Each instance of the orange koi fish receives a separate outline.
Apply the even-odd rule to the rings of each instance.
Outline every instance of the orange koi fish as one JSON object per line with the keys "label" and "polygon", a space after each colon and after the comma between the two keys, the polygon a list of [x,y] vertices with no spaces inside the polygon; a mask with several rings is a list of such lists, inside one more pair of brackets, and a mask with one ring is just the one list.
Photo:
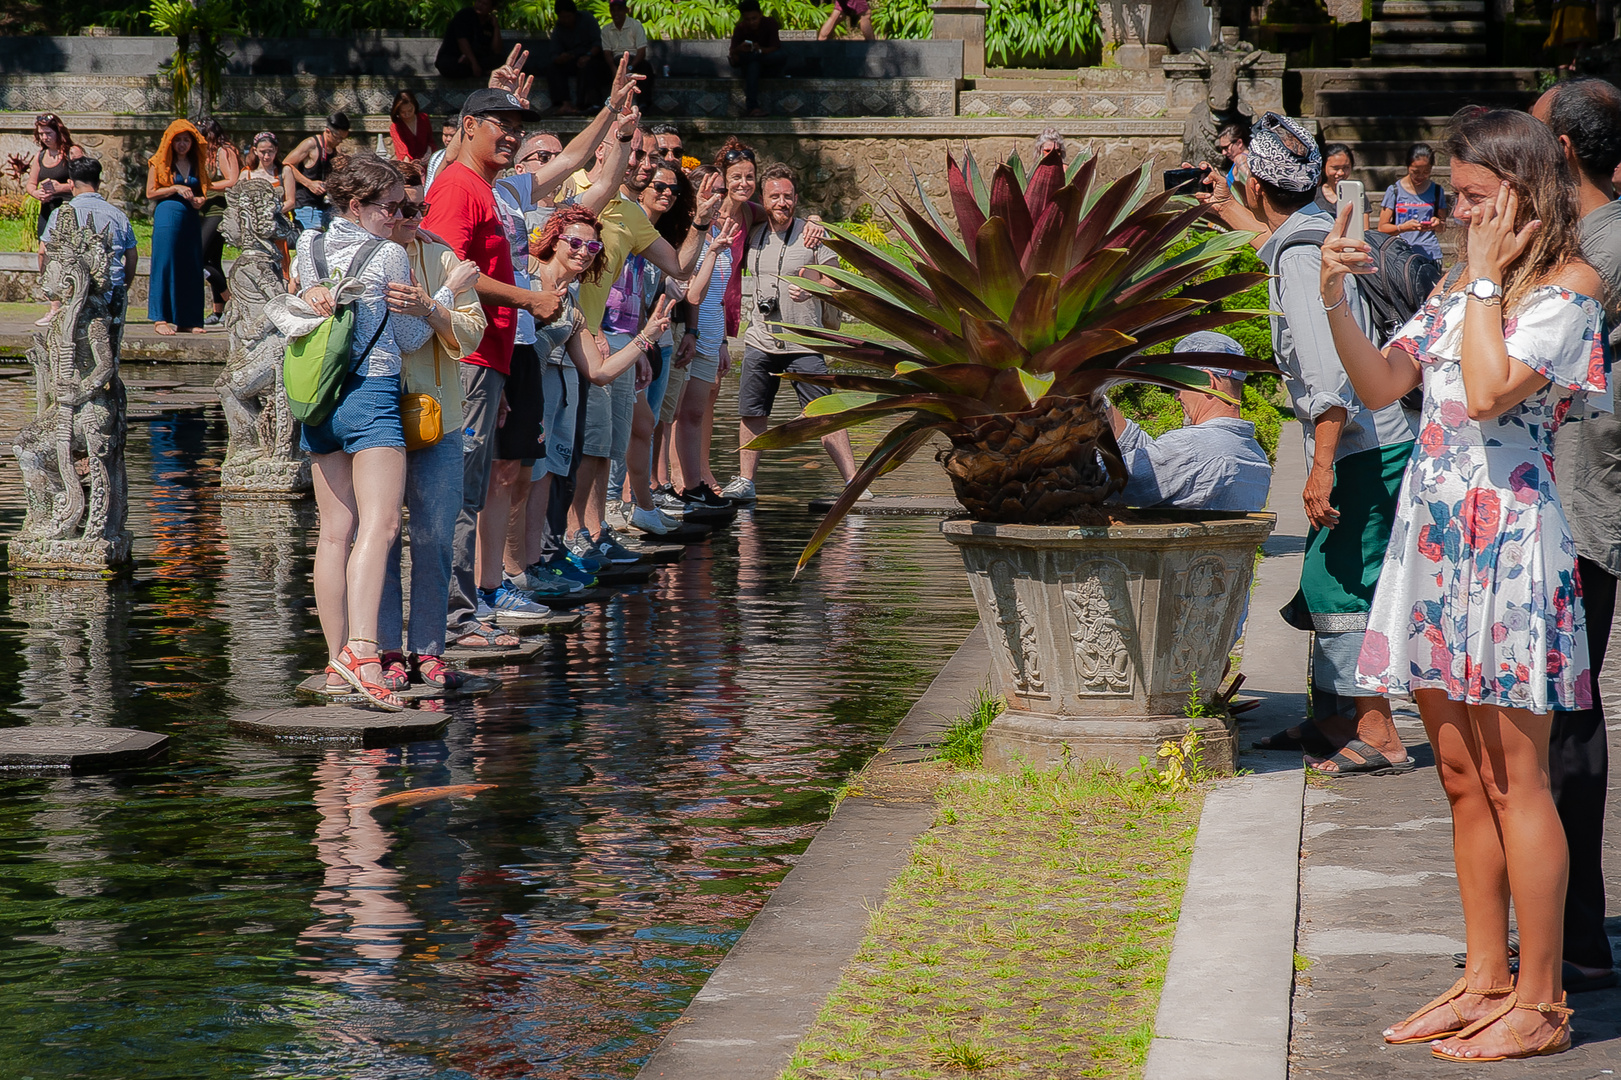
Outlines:
{"label": "orange koi fish", "polygon": [[482,791],[495,788],[496,784],[462,784],[456,785],[409,789],[392,794],[364,803],[354,804],[354,808],[370,809],[382,806],[412,806],[447,798],[470,798]]}

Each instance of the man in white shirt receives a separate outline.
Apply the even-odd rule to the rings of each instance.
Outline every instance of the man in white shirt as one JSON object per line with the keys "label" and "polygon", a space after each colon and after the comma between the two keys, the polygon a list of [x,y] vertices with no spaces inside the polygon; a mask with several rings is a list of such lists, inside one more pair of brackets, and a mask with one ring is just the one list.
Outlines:
{"label": "man in white shirt", "polygon": [[[647,59],[648,38],[642,23],[629,16],[626,0],[610,0],[608,9],[610,21],[599,29],[605,59],[610,66],[617,67],[621,54],[630,54],[630,72],[652,76],[651,66]],[[645,85],[643,89],[645,99],[646,89]]]}

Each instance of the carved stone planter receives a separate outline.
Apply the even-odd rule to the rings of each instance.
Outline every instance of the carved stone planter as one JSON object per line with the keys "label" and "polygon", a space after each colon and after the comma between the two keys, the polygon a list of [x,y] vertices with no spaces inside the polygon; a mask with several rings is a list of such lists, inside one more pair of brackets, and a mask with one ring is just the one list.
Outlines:
{"label": "carved stone planter", "polygon": [[945,538],[960,548],[992,651],[994,672],[1007,706],[985,733],[985,767],[1006,772],[1024,763],[1048,769],[1069,759],[1097,758],[1134,768],[1140,755],[1154,756],[1160,744],[1198,726],[1206,734],[1206,764],[1231,769],[1235,758],[1231,721],[1208,719],[1191,721],[1183,715],[1196,677],[1202,697],[1215,693],[1251,586],[1256,549],[1273,530],[1275,515],[1166,512],[1160,524],[1151,512],[1137,512],[1146,522],[1111,526],[1018,526],[954,519],[941,525]]}

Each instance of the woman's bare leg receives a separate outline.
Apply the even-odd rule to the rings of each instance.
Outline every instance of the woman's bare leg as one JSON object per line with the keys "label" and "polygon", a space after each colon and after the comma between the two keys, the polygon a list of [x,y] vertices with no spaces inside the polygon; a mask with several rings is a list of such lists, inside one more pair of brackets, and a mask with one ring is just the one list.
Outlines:
{"label": "woman's bare leg", "polygon": [[525,568],[541,561],[544,554],[544,541],[550,497],[554,482],[554,474],[547,472],[542,474],[541,479],[531,484],[526,510],[527,518],[523,555]]}
{"label": "woman's bare leg", "polygon": [[714,475],[711,465],[711,451],[716,409],[720,388],[719,378],[712,384],[701,384],[699,390],[706,390],[705,410],[700,430],[701,440],[701,449],[698,463],[701,469],[700,476],[717,494],[723,486]]}
{"label": "woman's bare leg", "polygon": [[644,510],[652,510],[650,471],[652,444],[656,418],[646,400],[645,394],[639,394],[636,399],[631,432],[626,455],[626,471],[625,490],[621,496]]}
{"label": "woman's bare leg", "polygon": [[681,483],[677,490],[684,490],[697,486],[709,470],[702,457],[706,445],[708,394],[710,385],[696,379],[688,379],[677,412],[672,439],[675,464],[679,469]]}
{"label": "woman's bare leg", "polygon": [[[346,579],[349,646],[356,656],[377,656],[378,617],[387,556],[399,533],[406,472],[406,454],[403,447],[378,447],[359,451],[350,459],[357,518],[354,543],[349,555]],[[361,678],[375,683],[381,680],[381,669],[374,663],[363,666]]]}
{"label": "woman's bare leg", "polygon": [[[1509,882],[1501,837],[1481,773],[1478,736],[1467,707],[1435,690],[1420,690],[1415,695],[1453,816],[1455,863],[1465,920],[1468,955],[1465,974],[1469,987],[1486,988],[1511,985],[1507,947]],[[1455,1030],[1457,1025],[1452,1009],[1444,1005],[1406,1025],[1397,1025],[1386,1033],[1402,1039]],[[1503,1000],[1468,994],[1454,1002],[1467,1020],[1483,1017]]]}
{"label": "woman's bare leg", "polygon": [[[314,557],[313,582],[318,616],[330,658],[335,658],[347,642],[349,635],[347,585],[347,566],[358,520],[350,456],[342,453],[312,455],[312,479],[318,510],[318,538]],[[329,674],[328,685],[346,685],[341,678]]]}

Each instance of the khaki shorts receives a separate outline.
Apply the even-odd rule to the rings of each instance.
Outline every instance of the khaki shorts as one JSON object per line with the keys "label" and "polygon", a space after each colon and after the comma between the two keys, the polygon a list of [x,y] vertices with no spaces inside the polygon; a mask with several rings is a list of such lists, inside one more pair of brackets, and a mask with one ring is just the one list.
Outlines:
{"label": "khaki shorts", "polygon": [[662,423],[669,424],[674,422],[683,390],[688,380],[690,365],[686,367],[671,367],[658,419]]}
{"label": "khaki shorts", "polygon": [[706,356],[700,353],[695,355],[688,367],[689,378],[712,385],[718,381],[720,363],[718,354],[714,356]]}

